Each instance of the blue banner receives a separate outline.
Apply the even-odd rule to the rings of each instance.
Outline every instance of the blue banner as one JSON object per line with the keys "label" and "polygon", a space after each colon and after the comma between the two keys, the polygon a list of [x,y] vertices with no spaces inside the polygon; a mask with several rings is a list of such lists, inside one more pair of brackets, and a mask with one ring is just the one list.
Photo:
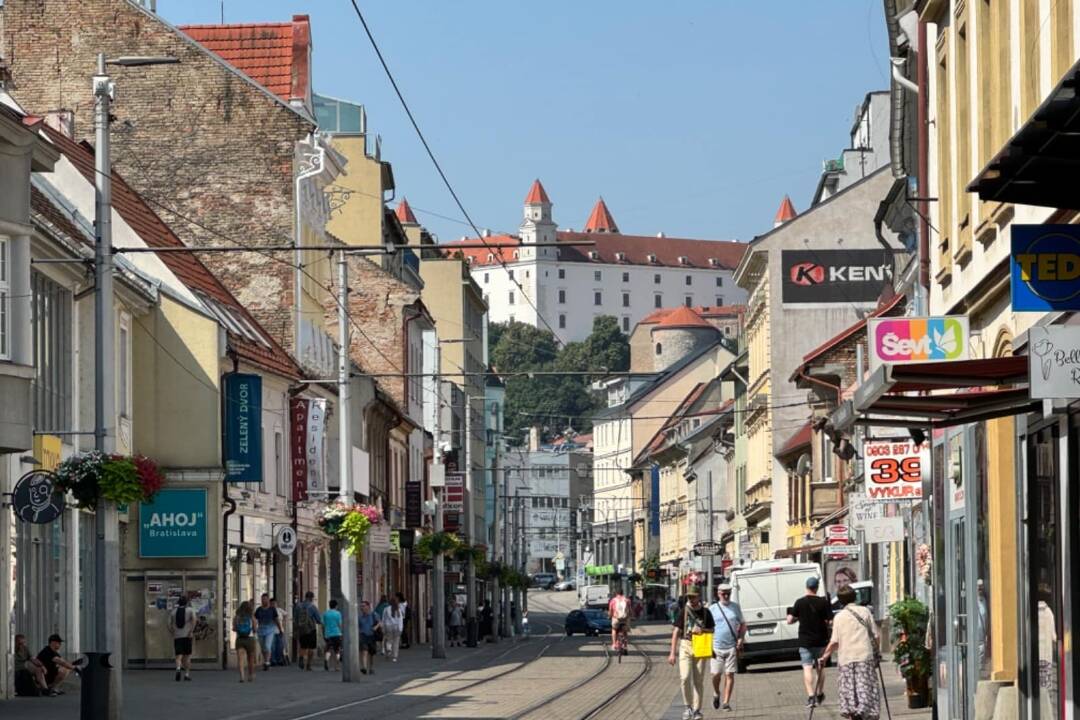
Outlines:
{"label": "blue banner", "polygon": [[175,487],[159,490],[151,503],[139,503],[139,556],[143,558],[161,558],[206,557],[208,541],[207,534],[207,490],[203,488],[179,489]]}
{"label": "blue banner", "polygon": [[659,466],[654,464],[650,468],[650,496],[649,519],[649,532],[651,536],[658,537],[660,533],[660,475]]}
{"label": "blue banner", "polygon": [[261,376],[250,374],[231,373],[224,376],[225,418],[225,478],[227,482],[262,483],[263,477],[261,406]]}
{"label": "blue banner", "polygon": [[1012,305],[1014,311],[1080,310],[1080,225],[1013,225],[1011,229],[1012,251],[1010,260]]}

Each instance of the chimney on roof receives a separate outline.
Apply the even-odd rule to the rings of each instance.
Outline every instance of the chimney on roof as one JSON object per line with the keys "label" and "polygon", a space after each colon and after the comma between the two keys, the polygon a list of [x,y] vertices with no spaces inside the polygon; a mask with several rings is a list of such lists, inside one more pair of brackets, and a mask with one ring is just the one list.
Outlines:
{"label": "chimney on roof", "polygon": [[656,234],[656,237],[661,239],[666,237],[665,233],[661,231]]}
{"label": "chimney on roof", "polygon": [[529,436],[528,449],[533,452],[540,450],[540,426],[531,426],[529,429]]}
{"label": "chimney on roof", "polygon": [[486,238],[490,238],[492,236],[492,232],[490,229],[486,228],[482,230],[482,236]]}
{"label": "chimney on roof", "polygon": [[45,114],[44,121],[47,126],[55,130],[69,139],[74,139],[74,113],[69,110],[58,109],[50,111]]}
{"label": "chimney on roof", "polygon": [[779,227],[797,216],[797,213],[789,196],[785,195],[778,210],[774,219],[774,228]]}

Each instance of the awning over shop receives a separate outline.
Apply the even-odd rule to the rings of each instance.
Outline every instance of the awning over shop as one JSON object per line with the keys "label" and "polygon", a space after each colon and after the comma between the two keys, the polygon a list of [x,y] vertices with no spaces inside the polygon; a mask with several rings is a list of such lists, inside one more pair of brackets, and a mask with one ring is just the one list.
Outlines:
{"label": "awning over shop", "polygon": [[1080,61],[1064,74],[1063,78],[1025,124],[1021,127],[967,188],[971,192],[977,193],[982,200],[1071,209],[1080,209],[1080,192],[1074,179],[1080,168],[1080,98],[1076,92],[1080,81]]}
{"label": "awning over shop", "polygon": [[820,552],[825,547],[825,543],[813,543],[815,544],[804,545],[799,547],[789,548],[783,548],[775,551],[774,555],[776,559],[792,558],[802,554],[809,553]]}
{"label": "awning over shop", "polygon": [[1028,358],[1023,356],[950,362],[938,362],[883,366],[877,370],[856,391],[854,398],[845,402],[832,414],[830,421],[839,430],[845,430],[855,424],[903,427],[945,427],[1037,410],[1041,402],[1030,398],[1028,386]]}

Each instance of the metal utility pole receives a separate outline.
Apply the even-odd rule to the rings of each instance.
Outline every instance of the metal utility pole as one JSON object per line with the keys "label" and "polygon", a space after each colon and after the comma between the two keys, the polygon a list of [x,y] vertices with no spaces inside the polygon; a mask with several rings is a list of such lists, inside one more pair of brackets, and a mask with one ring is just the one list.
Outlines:
{"label": "metal utility pole", "polygon": [[[493,504],[494,511],[493,526],[493,532],[491,538],[491,559],[496,560],[503,560],[497,551],[500,513],[499,500],[499,447],[501,442],[497,408],[493,406],[493,413],[495,417],[493,425],[494,451],[491,472],[491,489],[495,496]],[[502,601],[502,591],[500,579],[497,575],[493,580],[492,591],[492,615],[495,626],[493,634],[496,643],[505,636],[506,628],[502,621],[505,604]]]}
{"label": "metal utility pole", "polygon": [[[509,551],[509,534],[510,508],[509,485],[507,470],[503,468],[503,484],[500,500],[496,505],[502,504],[503,508],[502,517],[502,545],[501,560],[504,566],[513,567]],[[502,614],[502,636],[511,637],[511,619],[510,606],[511,590],[507,586],[503,591]]]}
{"label": "metal utility pole", "polygon": [[464,437],[465,501],[464,505],[466,538],[470,550],[466,563],[466,628],[467,632],[466,643],[467,647],[476,647],[478,639],[478,631],[476,611],[475,562],[472,551],[474,539],[474,497],[475,485],[473,481],[471,419],[471,405],[473,398],[468,393],[465,397],[464,414]]}
{"label": "metal utility pole", "polygon": [[[348,299],[348,255],[343,251],[338,253],[338,295],[339,353],[338,362],[339,460],[340,470],[339,497],[343,503],[351,505],[354,491],[352,471],[350,350]],[[340,553],[340,587],[336,589],[339,595],[344,629],[342,655],[342,678],[344,682],[359,682],[360,675],[359,641],[357,627],[357,569],[355,556],[343,549]]]}
{"label": "metal utility pole", "polygon": [[[435,505],[435,532],[444,532],[443,505],[439,489],[445,485],[445,471],[442,460],[441,437],[442,388],[441,383],[441,349],[437,337],[434,348],[435,388],[434,440],[433,466],[431,476],[431,482]],[[432,658],[441,659],[446,657],[445,641],[446,637],[445,626],[446,601],[445,596],[445,556],[441,553],[435,553],[432,577],[433,616],[432,621]]]}
{"label": "metal utility pole", "polygon": [[[708,480],[708,539],[711,544],[714,540],[714,516],[713,493],[713,475],[711,470],[707,470]],[[711,603],[715,597],[714,590],[714,556],[710,554],[705,556],[708,562],[707,577],[707,583],[708,601]]]}
{"label": "metal utility pole", "polygon": [[[178,63],[178,59],[169,57],[121,57],[107,60],[104,53],[99,53],[92,85],[95,107],[95,297],[94,305],[95,335],[94,389],[95,393],[94,426],[95,450],[108,454],[115,450],[116,399],[114,341],[115,337],[111,217],[111,172],[110,139],[111,104],[115,96],[115,84],[107,73],[107,65],[138,66]],[[121,648],[121,603],[116,601],[120,591],[119,552],[119,518],[115,502],[100,498],[95,511],[95,529],[94,644],[103,664],[107,667],[109,654]],[[110,720],[121,717],[122,708],[121,672],[103,673],[99,671],[89,673],[88,683],[95,684],[107,679],[109,688],[98,687],[95,692],[107,705],[105,716]]]}

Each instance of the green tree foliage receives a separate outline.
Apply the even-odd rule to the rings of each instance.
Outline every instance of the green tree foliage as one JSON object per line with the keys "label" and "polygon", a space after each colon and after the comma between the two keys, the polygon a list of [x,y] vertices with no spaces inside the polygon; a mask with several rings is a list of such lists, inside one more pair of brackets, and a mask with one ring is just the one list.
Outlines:
{"label": "green tree foliage", "polygon": [[[571,342],[559,348],[551,332],[521,323],[493,324],[489,329],[490,355],[496,370],[506,373],[537,371],[585,372],[624,371],[629,367],[629,339],[620,332],[617,319],[608,315],[595,318],[592,334],[582,342]],[[598,376],[510,376],[506,382],[506,433],[523,441],[530,426],[539,425],[547,438],[559,433],[569,426],[580,432],[587,432],[592,426],[587,416],[603,405],[590,389],[590,383]]]}

